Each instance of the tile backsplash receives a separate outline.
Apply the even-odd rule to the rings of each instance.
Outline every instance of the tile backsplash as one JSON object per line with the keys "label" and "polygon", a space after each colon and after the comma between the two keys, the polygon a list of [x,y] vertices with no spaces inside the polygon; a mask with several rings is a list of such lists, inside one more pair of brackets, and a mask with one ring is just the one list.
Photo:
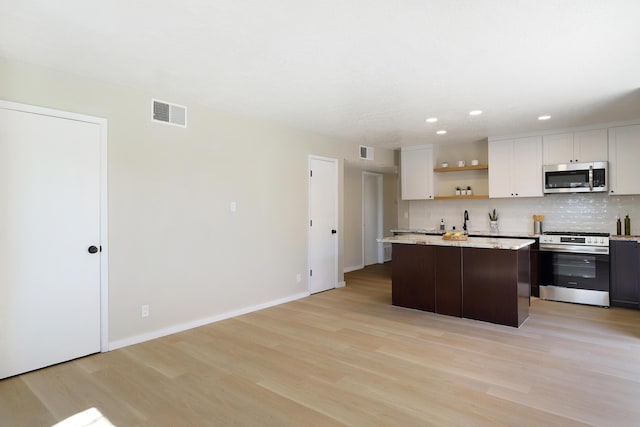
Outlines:
{"label": "tile backsplash", "polygon": [[[410,229],[438,228],[442,217],[448,230],[453,227],[462,230],[464,209],[468,211],[470,220],[468,222],[469,230],[489,231],[488,211],[495,208],[499,215],[499,230],[507,232],[533,232],[533,214],[545,215],[543,226],[544,231],[587,231],[616,233],[616,217],[620,216],[622,220],[627,213],[631,219],[631,234],[640,236],[640,196],[610,196],[606,194],[559,194],[533,198],[460,200],[414,201],[403,203],[401,209],[406,212],[399,212],[399,218],[409,216],[403,221],[399,219],[399,224],[407,224]],[[624,220],[621,232],[624,232]]]}

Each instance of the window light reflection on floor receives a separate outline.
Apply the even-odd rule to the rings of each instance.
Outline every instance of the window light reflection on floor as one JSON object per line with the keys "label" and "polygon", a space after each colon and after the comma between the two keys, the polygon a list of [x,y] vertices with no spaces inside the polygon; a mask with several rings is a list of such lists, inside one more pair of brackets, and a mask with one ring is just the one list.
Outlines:
{"label": "window light reflection on floor", "polygon": [[52,426],[53,427],[115,427],[97,408],[93,407],[78,413]]}

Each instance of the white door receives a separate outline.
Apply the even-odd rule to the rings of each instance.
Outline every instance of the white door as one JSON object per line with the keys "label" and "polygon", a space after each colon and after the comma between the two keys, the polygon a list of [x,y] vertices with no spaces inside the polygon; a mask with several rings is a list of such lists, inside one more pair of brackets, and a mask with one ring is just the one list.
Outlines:
{"label": "white door", "polygon": [[90,245],[100,249],[101,175],[101,130],[98,124],[0,108],[0,379],[101,351],[100,252],[88,253]]}
{"label": "white door", "polygon": [[363,172],[363,258],[365,266],[383,262],[382,244],[377,242],[377,239],[382,237],[382,222],[383,218],[382,211],[382,175],[368,172]]}
{"label": "white door", "polygon": [[314,293],[336,288],[337,282],[338,267],[337,258],[338,189],[337,163],[336,159],[328,159],[316,157],[310,157],[309,199],[309,292]]}

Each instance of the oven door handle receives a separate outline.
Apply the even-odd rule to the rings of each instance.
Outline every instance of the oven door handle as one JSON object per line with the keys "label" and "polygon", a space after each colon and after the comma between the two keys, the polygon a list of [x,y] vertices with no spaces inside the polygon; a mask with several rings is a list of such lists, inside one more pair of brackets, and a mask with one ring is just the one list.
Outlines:
{"label": "oven door handle", "polygon": [[539,244],[539,251],[553,252],[574,253],[597,254],[609,254],[609,246],[598,247],[600,246],[590,246],[588,247],[576,245],[547,244]]}

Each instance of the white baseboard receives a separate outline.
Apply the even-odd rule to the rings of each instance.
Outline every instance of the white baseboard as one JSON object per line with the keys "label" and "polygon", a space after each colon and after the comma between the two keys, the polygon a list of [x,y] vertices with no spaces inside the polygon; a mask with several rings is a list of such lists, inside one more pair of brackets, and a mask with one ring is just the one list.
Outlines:
{"label": "white baseboard", "polygon": [[343,272],[346,273],[362,269],[364,268],[364,265],[362,264],[359,265],[345,268],[344,268]]}
{"label": "white baseboard", "polygon": [[342,288],[346,286],[346,282],[344,281],[342,281],[337,283],[336,288]]}
{"label": "white baseboard", "polygon": [[110,342],[108,347],[109,351],[136,344],[202,326],[245,314],[304,298],[309,296],[310,292],[304,292],[287,297],[240,309],[214,316],[190,322],[180,324],[163,329],[154,331],[120,340]]}

